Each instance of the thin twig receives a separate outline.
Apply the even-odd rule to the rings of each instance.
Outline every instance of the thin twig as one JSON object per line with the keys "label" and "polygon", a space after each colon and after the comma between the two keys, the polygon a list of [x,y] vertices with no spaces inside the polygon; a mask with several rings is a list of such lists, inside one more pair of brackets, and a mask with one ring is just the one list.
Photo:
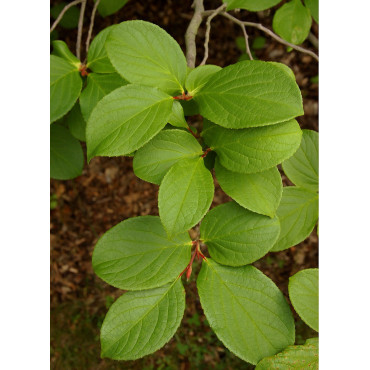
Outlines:
{"label": "thin twig", "polygon": [[[94,25],[94,21],[97,9],[98,6],[101,0],[97,0],[94,5],[91,16],[90,27],[89,25],[88,35],[86,41],[86,57],[85,59],[87,58],[87,56],[89,48],[91,38]],[[85,60],[85,62],[87,61]]]}
{"label": "thin twig", "polygon": [[252,59],[253,61],[253,57],[249,46],[248,34],[246,30],[246,28],[244,24],[240,25],[242,29],[244,36],[245,40],[246,48],[247,53],[251,61]]}
{"label": "thin twig", "polygon": [[54,30],[61,20],[66,12],[67,12],[67,10],[73,6],[77,5],[83,1],[85,0],[76,0],[66,5],[60,13],[56,20],[54,22],[50,30],[50,33]]}
{"label": "thin twig", "polygon": [[198,30],[203,18],[202,14],[204,10],[203,0],[194,0],[193,5],[194,9],[194,13],[192,18],[189,24],[185,34],[186,51],[186,55],[187,63],[188,67],[193,68],[195,67],[196,53],[196,44],[195,40]]}
{"label": "thin twig", "polygon": [[314,34],[310,32],[307,38],[316,49],[320,48],[319,47],[319,43],[318,39]]}
{"label": "thin twig", "polygon": [[87,0],[82,0],[80,13],[78,27],[77,39],[76,46],[76,55],[79,60],[81,60],[81,44],[83,25],[84,13],[85,11]]}
{"label": "thin twig", "polygon": [[200,66],[205,65],[208,58],[209,50],[209,46],[208,48],[210,35],[211,26],[211,22],[214,17],[226,8],[226,6],[228,5],[224,4],[223,5],[216,9],[214,11],[211,15],[208,16],[206,23],[206,31],[204,45],[204,57],[201,63],[200,62]]}

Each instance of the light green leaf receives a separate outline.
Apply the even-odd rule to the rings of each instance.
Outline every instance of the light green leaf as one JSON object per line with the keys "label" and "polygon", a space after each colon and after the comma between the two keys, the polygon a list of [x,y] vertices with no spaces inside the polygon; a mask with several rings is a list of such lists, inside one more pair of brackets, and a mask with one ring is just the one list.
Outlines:
{"label": "light green leaf", "polygon": [[78,67],[73,65],[64,59],[55,55],[51,55],[50,58],[50,122],[53,122],[64,116],[73,106],[80,94],[82,86],[82,81]]}
{"label": "light green leaf", "polygon": [[171,113],[173,101],[172,97],[155,88],[135,85],[127,85],[115,90],[101,99],[92,112],[89,119],[86,132],[88,160],[96,156],[116,156],[129,154],[143,146],[165,126]]}
{"label": "light green leaf", "polygon": [[207,128],[203,130],[202,135],[207,145],[217,152],[221,165],[232,171],[242,173],[252,173],[261,172],[275,166],[293,155],[299,147],[301,139],[302,132],[298,124],[295,120],[291,120],[276,125],[270,126],[237,130],[226,129],[216,125],[207,123]]}
{"label": "light green leaf", "polygon": [[183,159],[197,158],[203,153],[202,148],[195,138],[189,133],[182,130],[172,129],[174,130],[163,130],[148,143],[137,151],[134,157],[133,166],[135,175],[144,180],[159,185],[165,175],[172,166]]}
{"label": "light green leaf", "polygon": [[311,233],[318,219],[318,194],[299,187],[288,186],[283,188],[283,195],[279,206],[277,210],[277,215],[280,221],[281,230],[279,238],[271,251],[280,251],[296,245],[306,239]]}
{"label": "light green leaf", "polygon": [[74,178],[81,175],[84,162],[83,152],[80,144],[77,139],[74,138],[66,128],[57,124],[52,124],[50,127],[50,177],[59,180],[66,180]]}
{"label": "light green leaf", "polygon": [[282,163],[283,170],[289,179],[296,185],[305,188],[309,190],[318,191],[318,168],[319,164],[318,155],[318,134],[316,131],[308,130],[303,130],[302,140],[299,148],[294,155]]}
{"label": "light green leaf", "polygon": [[274,16],[273,21],[273,28],[276,33],[284,39],[294,44],[301,44],[307,37],[310,31],[312,20],[310,11],[301,3],[301,0],[293,0],[285,4],[277,10]]}
{"label": "light green leaf", "polygon": [[[67,10],[63,16],[63,17],[59,23],[60,26],[64,28],[69,29],[77,28],[79,19],[80,11],[78,7],[77,6],[73,6]],[[55,5],[50,9],[50,13],[53,18],[56,19],[67,4],[68,3],[62,2],[60,3]]]}
{"label": "light green leaf", "polygon": [[212,75],[210,79],[196,95],[194,99],[198,104],[201,115],[215,123],[226,128],[244,128],[270,125],[289,120],[297,116],[303,115],[302,98],[298,85],[283,69],[275,64],[261,61],[243,61],[224,68]]}
{"label": "light green leaf", "polygon": [[185,119],[184,115],[184,111],[182,106],[179,101],[175,100],[173,104],[172,111],[172,113],[168,121],[172,126],[184,128],[188,128],[188,125]]}
{"label": "light green leaf", "polygon": [[52,42],[53,49],[53,53],[52,54],[60,57],[63,58],[69,62],[74,66],[78,68],[79,68],[81,63],[77,57],[70,51],[67,45],[64,41],[58,40],[56,40]]}
{"label": "light green leaf", "polygon": [[[128,1],[129,0],[101,0],[98,6],[98,11],[101,16],[104,17],[115,13],[123,7]],[[96,2],[96,0],[93,1]]]}
{"label": "light green leaf", "polygon": [[295,76],[295,75],[292,69],[286,65],[282,63],[274,62],[266,62],[272,64],[283,70],[287,75],[293,79],[293,81],[296,81]]}
{"label": "light green leaf", "polygon": [[96,274],[107,283],[115,287],[126,290],[140,290],[158,287],[175,280],[188,264],[191,257],[191,250],[192,242],[187,232],[178,235],[173,240],[169,240],[159,218],[155,216],[143,216],[127,219],[112,228],[101,237],[95,247],[92,259],[93,267]]}
{"label": "light green leaf", "polygon": [[110,59],[113,65],[122,76],[132,83],[136,83],[156,87],[170,94],[174,94],[183,91],[184,84],[187,70],[185,57],[178,43],[165,31],[157,25],[147,22],[136,20],[123,22],[116,26],[109,36],[107,40],[106,48]]}
{"label": "light green leaf", "polygon": [[294,370],[294,369],[301,370],[307,369],[314,370],[318,370],[319,366],[319,355],[318,338],[311,338],[306,341],[304,345],[289,346],[283,351],[274,356],[264,358],[256,366],[255,370],[285,370],[289,369]]}
{"label": "light green leaf", "polygon": [[212,260],[208,259],[202,263],[202,267],[197,280],[197,285],[202,307],[210,325],[218,337],[229,350],[242,359],[252,364],[257,364],[262,358],[276,354],[288,346],[294,344],[295,335],[294,320],[288,304],[283,295],[277,287],[268,277],[251,265],[240,267],[221,266]]}
{"label": "light green leaf", "polygon": [[81,141],[86,141],[86,123],[81,113],[80,107],[78,103],[76,103],[72,109],[66,117],[66,123],[72,135],[77,139]]}
{"label": "light green leaf", "polygon": [[101,354],[102,358],[107,357],[118,360],[134,360],[155,352],[168,342],[175,333],[180,324],[185,308],[185,293],[180,278],[177,281],[159,288],[149,290],[130,292],[123,294],[110,308],[106,316],[101,329],[101,344],[102,350]]}
{"label": "light green leaf", "polygon": [[80,97],[80,101],[81,111],[86,121],[88,120],[92,111],[95,107],[98,102],[106,95],[116,89],[127,84],[127,81],[121,78],[121,76],[116,73],[108,74],[104,74],[90,73],[87,78],[87,84],[85,88],[82,92]]}
{"label": "light green leaf", "polygon": [[183,159],[172,166],[163,179],[159,190],[158,201],[159,214],[162,222],[169,236],[171,237],[196,225],[203,217],[209,208],[213,199],[214,189],[213,179],[211,173],[206,168],[204,164],[203,158],[195,158],[191,159]]}
{"label": "light green leaf", "polygon": [[185,86],[190,96],[194,96],[210,79],[213,74],[221,70],[222,68],[218,66],[214,65],[202,65],[204,66],[199,66],[192,70],[191,70],[186,79]]}
{"label": "light green leaf", "polygon": [[116,71],[112,65],[109,59],[105,48],[105,44],[108,36],[113,29],[117,26],[113,25],[106,28],[97,35],[93,40],[89,48],[87,58],[87,67],[94,72],[99,73],[115,73]]}
{"label": "light green leaf", "polygon": [[319,315],[318,311],[319,307],[319,271],[316,267],[311,269],[306,269],[299,272],[289,278],[289,296],[295,310],[306,324],[316,331],[319,331]]}
{"label": "light green leaf", "polygon": [[304,0],[305,6],[309,9],[312,16],[317,23],[319,23],[319,1],[317,0]]}
{"label": "light green leaf", "polygon": [[240,9],[245,9],[251,11],[260,11],[268,9],[274,6],[280,2],[282,0],[223,0],[224,3],[227,3],[227,10]]}
{"label": "light green leaf", "polygon": [[272,217],[274,217],[280,202],[283,188],[280,174],[277,168],[275,167],[265,171],[253,174],[244,174],[233,172],[225,168],[219,163],[219,159],[217,157],[215,164],[215,171],[218,182],[224,192],[236,201],[240,205],[254,212]]}
{"label": "light green leaf", "polygon": [[269,217],[257,214],[243,208],[234,202],[230,202],[218,206],[212,209],[204,218],[201,224],[200,231],[201,239],[208,247],[209,252],[212,258],[219,263],[230,266],[240,266],[252,263],[264,256],[272,247],[276,241],[280,231],[279,220],[276,218],[271,219]]}

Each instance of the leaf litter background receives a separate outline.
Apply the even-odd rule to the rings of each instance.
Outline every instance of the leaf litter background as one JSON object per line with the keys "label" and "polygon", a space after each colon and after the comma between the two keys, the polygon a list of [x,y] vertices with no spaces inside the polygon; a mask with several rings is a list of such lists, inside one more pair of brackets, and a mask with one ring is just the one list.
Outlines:
{"label": "leaf litter background", "polygon": [[[132,168],[132,158],[107,158],[99,157],[92,160],[89,166],[85,165],[82,176],[70,181],[51,180],[51,194],[55,208],[51,212],[51,369],[251,369],[255,367],[240,360],[224,347],[209,327],[199,302],[195,282],[200,266],[196,261],[190,281],[184,283],[187,294],[185,314],[181,325],[174,338],[160,350],[137,361],[119,362],[100,358],[99,328],[109,307],[123,292],[106,284],[94,275],[91,264],[91,256],[95,243],[104,232],[121,221],[139,215],[158,215],[157,199],[159,187],[141,180],[134,175]],[[174,37],[184,50],[184,35],[192,13],[192,0],[153,0],[142,2],[132,0],[117,13],[105,18],[97,14],[94,29],[94,35],[109,25],[132,19],[140,19],[152,22],[163,28]],[[302,91],[305,116],[297,118],[302,128],[318,130],[318,85],[310,80],[318,74],[318,65],[310,56],[293,51],[286,52],[285,47],[266,37],[266,43],[263,49],[254,51],[260,60],[283,62],[291,67]],[[271,253],[253,264],[271,278],[288,298],[288,278],[300,270],[318,266],[318,252],[316,229],[308,239],[297,246],[278,253]],[[241,29],[219,15],[212,22],[208,64],[224,66],[237,62],[241,54],[234,40],[242,35]],[[273,10],[256,13],[240,12],[236,17],[262,23],[271,28]],[[307,338],[318,335],[299,319],[293,310],[296,321],[296,343],[301,344]],[[75,50],[77,29],[67,30],[57,27],[59,38],[67,42],[71,50]],[[202,59],[205,27],[203,22],[197,38],[198,55],[197,64]],[[212,207],[230,200],[216,183],[215,196]],[[84,38],[86,36],[93,1],[88,1],[85,15]],[[214,9],[220,5],[221,1],[205,0],[205,9]],[[249,28],[250,41],[259,36],[264,36],[260,31]],[[302,46],[315,51],[307,40]],[[196,126],[200,123],[195,116],[190,122]],[[317,37],[317,25],[314,21],[313,30]],[[283,175],[284,185],[290,184]],[[51,6],[60,2],[52,0]]]}

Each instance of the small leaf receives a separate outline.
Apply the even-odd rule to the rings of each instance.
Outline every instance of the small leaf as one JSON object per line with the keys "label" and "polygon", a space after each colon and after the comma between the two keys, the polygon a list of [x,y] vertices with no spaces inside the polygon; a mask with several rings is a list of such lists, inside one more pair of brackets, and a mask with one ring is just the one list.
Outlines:
{"label": "small leaf", "polygon": [[223,0],[224,3],[227,3],[227,10],[240,9],[245,9],[251,11],[260,11],[268,9],[274,6],[280,2],[282,0]]}
{"label": "small leaf", "polygon": [[112,228],[101,237],[95,247],[92,260],[94,271],[99,277],[112,286],[126,290],[140,290],[158,287],[175,280],[188,264],[191,256],[191,240],[187,232],[180,234],[173,240],[169,240],[159,218],[155,216],[143,216],[125,220]]}
{"label": "small leaf", "polygon": [[55,55],[51,55],[50,58],[50,122],[53,122],[64,116],[73,106],[80,94],[82,86],[82,81],[78,67],[73,65],[64,59]]}
{"label": "small leaf", "polygon": [[299,187],[288,186],[283,188],[283,195],[279,206],[277,210],[277,215],[280,221],[281,230],[279,239],[271,250],[275,252],[290,248],[306,239],[311,233],[318,219],[318,194]]}
{"label": "small leaf", "polygon": [[59,180],[66,180],[74,178],[81,175],[83,167],[84,161],[83,151],[80,144],[70,133],[66,128],[57,124],[52,124],[50,127],[50,177]]}
{"label": "small leaf", "polygon": [[264,357],[274,355],[288,346],[294,344],[295,332],[293,315],[282,293],[272,281],[261,272],[251,265],[240,267],[230,267],[220,265],[208,258],[202,265],[197,281],[197,286],[202,307],[210,325],[218,337],[230,351],[242,359],[252,364],[256,364]]}
{"label": "small leaf", "polygon": [[255,370],[264,370],[279,369],[283,370],[288,369],[307,369],[318,370],[319,366],[319,355],[318,338],[311,338],[306,341],[304,345],[289,346],[283,351],[274,356],[264,358],[256,366]]}
{"label": "small leaf", "polygon": [[66,123],[72,135],[77,139],[81,141],[86,141],[86,123],[81,113],[80,107],[78,103],[76,103],[72,109],[66,117]]}
{"label": "small leaf", "polygon": [[199,66],[192,70],[188,75],[186,79],[185,86],[189,94],[192,96],[196,95],[197,91],[198,91],[209,81],[213,74],[221,70],[222,68],[218,66],[214,65],[202,65],[204,66]]}
{"label": "small leaf", "polygon": [[173,126],[183,128],[188,128],[188,125],[185,119],[184,115],[184,111],[182,106],[180,102],[178,101],[174,101],[172,109],[172,113],[168,121]]}
{"label": "small leaf", "polygon": [[319,1],[317,0],[304,0],[305,6],[309,9],[312,16],[317,23],[319,23]]}
{"label": "small leaf", "polygon": [[159,214],[162,222],[169,236],[171,237],[196,225],[202,218],[210,207],[213,198],[214,190],[213,178],[210,172],[206,168],[204,164],[203,158],[195,158],[191,159],[184,159],[172,166],[163,179],[159,191],[158,200]]}
{"label": "small leaf", "polygon": [[282,196],[283,189],[281,175],[276,167],[258,173],[250,174],[244,174],[233,172],[225,168],[219,163],[219,159],[217,157],[215,165],[215,169],[216,177],[223,191],[232,198],[240,205],[254,212],[269,216],[274,217]]}
{"label": "small leaf", "polygon": [[179,103],[182,105],[184,111],[184,115],[187,116],[193,116],[199,114],[199,108],[195,100],[193,99],[189,100],[186,100],[188,101],[183,100]]}
{"label": "small leaf", "polygon": [[232,171],[242,173],[255,173],[264,171],[275,166],[293,155],[299,147],[301,140],[302,132],[297,122],[293,120],[270,126],[237,130],[226,129],[208,122],[205,120],[207,127],[203,130],[202,135],[207,145],[217,152],[221,165]]}
{"label": "small leaf", "polygon": [[[72,6],[67,10],[63,16],[63,17],[59,23],[60,26],[64,28],[69,29],[77,28],[79,19],[80,11],[78,7],[76,6]],[[53,18],[56,19],[67,4],[68,3],[62,2],[60,3],[55,5],[50,9],[50,13]]]}
{"label": "small leaf", "polygon": [[319,271],[316,267],[312,269],[306,269],[299,272],[289,278],[289,296],[295,310],[306,324],[316,331],[319,332],[319,315],[318,311],[319,303],[319,295],[318,291],[319,287]]}
{"label": "small leaf", "polygon": [[116,156],[129,154],[143,146],[165,126],[171,113],[173,101],[172,97],[155,88],[135,85],[127,85],[115,90],[101,99],[92,112],[89,119],[86,130],[88,161],[95,156]]}
{"label": "small leaf", "polygon": [[133,83],[156,87],[170,94],[182,92],[187,71],[186,62],[185,57],[178,43],[165,31],[157,25],[147,22],[136,20],[123,22],[116,26],[109,36],[106,46],[109,57],[113,65],[124,78]]}
{"label": "small leaf", "polygon": [[231,266],[240,266],[252,263],[264,256],[272,247],[277,239],[280,231],[279,220],[276,218],[271,218],[251,212],[241,207],[234,202],[230,202],[218,206],[212,209],[204,218],[201,224],[200,231],[201,239],[208,247],[209,252],[212,258],[219,263]]}
{"label": "small leaf", "polygon": [[298,85],[284,70],[275,64],[261,61],[244,61],[229,66],[213,74],[210,79],[196,95],[194,99],[198,104],[201,115],[215,123],[226,128],[244,128],[270,125],[289,120],[297,116],[303,115],[302,98]]}
{"label": "small leaf", "polygon": [[77,57],[70,51],[67,45],[64,41],[56,40],[52,42],[53,49],[53,53],[52,54],[60,57],[63,58],[69,62],[74,66],[78,68],[79,68],[81,63]]}
{"label": "small leaf", "polygon": [[282,163],[283,170],[289,179],[296,185],[305,188],[309,190],[318,191],[318,168],[319,164],[318,157],[318,134],[316,131],[308,130],[303,130],[302,140],[299,148],[294,155]]}
{"label": "small leaf", "polygon": [[104,74],[90,73],[87,78],[87,83],[85,88],[82,92],[80,97],[80,101],[81,111],[87,122],[92,111],[95,107],[98,102],[106,95],[116,89],[127,84],[127,81],[121,78],[121,76],[116,73],[108,74]]}
{"label": "small leaf", "polygon": [[[111,15],[115,13],[119,10],[126,4],[127,4],[128,0],[101,0],[98,6],[98,11],[101,16],[104,17]],[[96,2],[96,0],[93,1]]]}
{"label": "small leaf", "polygon": [[137,151],[134,157],[133,166],[135,175],[144,180],[159,185],[165,175],[172,166],[183,159],[197,158],[203,153],[202,148],[200,145],[192,135],[182,130],[172,129],[174,130],[163,130],[148,143]]}
{"label": "small leaf", "polygon": [[110,308],[106,316],[101,329],[101,336],[102,358],[107,357],[117,360],[134,360],[143,357],[156,351],[168,342],[175,333],[180,324],[185,308],[185,293],[180,278],[177,281],[159,288],[149,290],[130,292],[123,294]]}
{"label": "small leaf", "polygon": [[285,4],[277,10],[274,16],[273,21],[273,28],[276,33],[284,39],[294,44],[301,44],[307,37],[310,31],[312,20],[310,11],[301,3],[301,0],[293,0]]}

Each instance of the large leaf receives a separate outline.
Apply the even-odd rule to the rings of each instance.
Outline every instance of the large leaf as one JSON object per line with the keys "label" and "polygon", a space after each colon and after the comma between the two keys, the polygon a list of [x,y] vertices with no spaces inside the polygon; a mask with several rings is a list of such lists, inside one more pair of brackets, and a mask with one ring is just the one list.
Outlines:
{"label": "large leaf", "polygon": [[106,316],[101,329],[101,356],[119,360],[134,360],[154,352],[159,349],[170,340],[179,326],[185,310],[185,293],[180,278],[177,281],[162,287],[150,290],[138,291],[125,293],[111,306]]}
{"label": "large leaf", "polygon": [[58,40],[56,40],[52,42],[53,49],[53,53],[52,54],[63,58],[68,61],[74,66],[78,68],[79,68],[81,63],[77,57],[70,51],[67,45],[64,41]]}
{"label": "large leaf", "polygon": [[297,116],[303,115],[302,99],[300,91],[294,79],[284,70],[275,64],[259,61],[244,61],[229,66],[212,75],[210,79],[199,92],[195,95],[194,100],[198,103],[200,114],[215,123],[223,127],[236,129],[269,125],[289,120]]}
{"label": "large leaf", "polygon": [[223,128],[219,126],[207,123],[207,128],[201,133],[205,141],[217,154],[220,160],[220,164],[231,171],[243,173],[252,173],[261,172],[275,166],[293,155],[299,147],[301,139],[302,132],[298,124],[295,120],[285,122],[271,126],[238,130],[232,130]]}
{"label": "large leaf", "polygon": [[86,123],[81,113],[80,107],[78,103],[76,103],[72,109],[68,114],[66,117],[66,123],[72,135],[77,139],[81,141],[86,141]]}
{"label": "large leaf", "polygon": [[299,148],[294,155],[282,163],[283,170],[289,179],[296,185],[314,191],[318,191],[318,169],[319,165],[318,154],[318,134],[316,131],[308,130],[303,130],[302,140]]}
{"label": "large leaf", "polygon": [[294,44],[301,44],[307,37],[310,31],[312,20],[310,10],[305,7],[300,0],[293,0],[288,3],[284,4],[282,7],[278,9],[274,16],[273,21],[273,28],[276,33],[284,39]]}
{"label": "large leaf", "polygon": [[114,25],[106,28],[97,35],[93,40],[89,48],[87,58],[87,67],[94,72],[99,73],[112,73],[116,72],[109,59],[105,48],[105,44],[108,36],[113,29],[117,25]]}
{"label": "large leaf", "polygon": [[136,176],[142,179],[159,185],[167,172],[174,164],[184,159],[194,158],[198,157],[203,153],[202,148],[195,138],[189,133],[182,130],[172,129],[174,130],[163,130],[148,143],[137,151],[134,157],[133,166]]}
{"label": "large leaf", "polygon": [[150,86],[154,86],[170,94],[183,91],[186,74],[186,62],[185,57],[178,43],[165,31],[157,25],[147,22],[136,20],[123,22],[116,26],[108,37],[106,47],[110,59],[113,65],[122,76],[132,83],[136,83]]}
{"label": "large leaf", "polygon": [[289,346],[283,351],[279,353],[274,356],[264,358],[256,366],[255,370],[273,370],[271,369],[280,370],[295,369],[300,370],[305,369],[318,370],[319,362],[319,353],[318,338],[311,338],[306,341],[304,345]]}
{"label": "large leaf", "polygon": [[92,112],[89,119],[86,132],[88,160],[98,155],[105,156],[116,156],[129,154],[143,146],[165,126],[172,109],[173,100],[170,96],[155,88],[135,85],[127,85],[115,90],[101,99]]}
{"label": "large leaf", "polygon": [[251,11],[260,11],[268,9],[274,6],[280,2],[282,0],[223,0],[224,3],[227,3],[227,10],[240,9],[245,9]]}
{"label": "large leaf", "polygon": [[304,2],[307,8],[309,9],[312,16],[317,23],[319,23],[319,1],[317,0],[304,0]]}
{"label": "large leaf", "polygon": [[50,122],[53,122],[62,117],[72,108],[80,93],[82,86],[82,81],[78,66],[72,64],[63,58],[51,54],[50,59]]}
{"label": "large leaf", "polygon": [[[101,0],[98,6],[98,11],[101,16],[105,17],[107,16],[115,13],[123,7],[128,1],[129,0]],[[93,1],[96,2],[96,0]]]}
{"label": "large leaf", "polygon": [[106,95],[112,91],[118,88],[127,84],[127,83],[118,73],[106,74],[90,73],[87,78],[87,84],[85,88],[82,92],[80,97],[80,101],[81,111],[85,119],[87,122],[92,111],[95,107],[98,102]]}
{"label": "large leaf", "polygon": [[202,218],[210,207],[214,193],[214,187],[212,175],[206,168],[204,164],[203,158],[194,158],[192,159],[184,159],[172,166],[163,179],[159,191],[158,200],[159,214],[162,222],[167,232],[171,237],[196,225]]}
{"label": "large leaf", "polygon": [[188,264],[191,256],[191,240],[187,232],[178,235],[173,240],[169,240],[159,218],[155,216],[143,216],[125,220],[111,229],[102,236],[95,247],[92,259],[94,271],[98,276],[109,284],[118,288],[128,290],[140,290],[158,287],[175,280]]}
{"label": "large leaf", "polygon": [[319,271],[316,267],[312,269],[306,269],[299,272],[289,278],[289,296],[294,308],[304,322],[314,330],[319,331],[319,291]]}
{"label": "large leaf", "polygon": [[254,212],[269,216],[274,217],[281,198],[283,189],[281,176],[277,168],[275,167],[265,171],[253,174],[243,174],[231,171],[225,168],[219,163],[219,159],[216,157],[215,167],[215,171],[217,179],[223,191],[236,201],[240,205]]}
{"label": "large leaf", "polygon": [[272,219],[266,216],[257,214],[243,208],[234,202],[230,202],[218,206],[212,209],[204,218],[201,224],[200,231],[201,239],[208,247],[209,252],[212,258],[219,263],[231,266],[240,266],[252,263],[264,256],[272,247],[276,241],[280,231],[279,220],[276,218]]}
{"label": "large leaf", "polygon": [[66,180],[74,178],[80,175],[82,172],[84,161],[83,151],[80,144],[77,139],[74,138],[66,128],[57,124],[50,125],[50,177],[55,179]]}
{"label": "large leaf", "polygon": [[278,240],[272,249],[272,251],[280,251],[291,247],[301,242],[309,236],[313,229],[318,219],[318,194],[298,187],[289,186],[283,188],[283,195],[279,206],[277,210],[277,215],[280,221],[281,230],[280,235]]}
{"label": "large leaf", "polygon": [[199,66],[190,71],[187,76],[185,86],[188,92],[192,96],[194,95],[209,81],[213,74],[221,70],[222,68],[218,66],[214,65],[202,65],[204,66]]}
{"label": "large leaf", "polygon": [[283,295],[274,283],[261,272],[252,266],[234,267],[222,266],[212,260],[208,259],[203,262],[197,281],[198,290],[202,307],[211,327],[224,345],[236,355],[245,361],[256,364],[264,357],[274,355],[288,346],[294,344],[295,332],[293,315]]}

